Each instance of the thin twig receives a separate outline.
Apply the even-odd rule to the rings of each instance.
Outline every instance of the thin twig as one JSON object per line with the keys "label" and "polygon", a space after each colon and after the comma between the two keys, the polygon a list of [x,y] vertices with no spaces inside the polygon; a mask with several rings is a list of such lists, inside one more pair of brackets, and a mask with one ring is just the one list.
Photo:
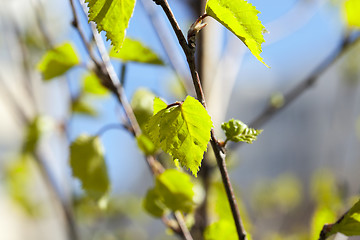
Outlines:
{"label": "thin twig", "polygon": [[[109,88],[117,97],[120,103],[124,109],[126,117],[129,121],[132,132],[135,137],[141,135],[141,130],[135,116],[129,103],[127,99],[122,85],[116,73],[112,64],[103,40],[101,36],[97,31],[94,23],[92,21],[91,26],[91,30],[94,37],[96,46],[100,54],[102,59],[101,63],[94,61],[96,68],[97,73],[105,86]],[[153,174],[157,175],[163,172],[164,170],[163,166],[152,156],[146,156],[146,160]],[[188,238],[188,234],[189,230],[187,228],[184,220],[182,216],[178,216],[176,219],[181,229],[181,235],[187,240],[192,240],[192,238]],[[86,13],[86,5],[79,2],[82,6],[85,13]],[[84,43],[87,43],[86,39],[83,38]],[[88,44],[85,44],[85,47],[88,48]],[[80,29],[78,25],[77,27],[78,31]],[[76,15],[75,11],[72,12]],[[72,0],[69,1],[72,3]]]}
{"label": "thin twig", "polygon": [[177,37],[178,41],[184,52],[186,56],[187,60],[190,70],[193,82],[198,100],[206,107],[206,104],[204,94],[201,85],[198,73],[197,74],[195,63],[195,58],[193,50],[189,48],[186,39],[183,34],[168,4],[167,0],[156,0],[155,2],[162,7],[163,10],[167,16],[170,22]]}
{"label": "thin twig", "polygon": [[107,131],[116,129],[121,130],[128,129],[128,127],[123,124],[115,123],[111,124],[108,124],[99,129],[98,132],[94,135],[99,136],[100,136],[107,132]]}
{"label": "thin twig", "polygon": [[174,44],[171,40],[169,34],[171,33],[168,28],[164,23],[163,19],[158,15],[152,3],[148,0],[141,0],[141,3],[146,11],[154,29],[157,35],[164,50],[169,61],[171,67],[178,76],[180,77],[179,81],[184,90],[185,93],[193,91],[192,90],[189,85],[190,78],[184,74],[186,70],[185,60],[180,59],[179,54],[181,54]]}
{"label": "thin twig", "polygon": [[70,240],[75,240],[79,239],[78,233],[76,228],[76,224],[71,208],[63,201],[61,196],[59,192],[56,188],[55,186],[55,182],[51,177],[50,171],[49,171],[41,157],[41,155],[35,152],[34,157],[34,158],[38,166],[38,168],[43,179],[50,194],[56,203],[59,205],[64,218],[64,222],[66,223],[68,234]]}
{"label": "thin twig", "polygon": [[308,77],[303,80],[296,86],[291,90],[284,96],[284,104],[280,107],[277,108],[269,104],[259,116],[254,119],[249,126],[256,128],[258,128],[264,124],[274,115],[282,110],[288,106],[308,89],[314,85],[318,80],[321,75],[328,69],[341,57],[347,52],[350,47],[355,45],[356,43],[360,42],[360,36],[356,37],[356,39],[351,41],[351,38],[348,36],[343,39],[339,47],[335,49],[333,53],[312,72]]}
{"label": "thin twig", "polygon": [[193,240],[193,239],[183,219],[184,219],[182,213],[179,211],[175,211],[174,214],[176,220],[178,221],[179,225],[180,228],[184,236],[185,240]]}
{"label": "thin twig", "polygon": [[85,48],[89,55],[89,56],[91,59],[95,64],[96,65],[100,65],[100,64],[97,58],[94,54],[92,48],[92,46],[88,40],[87,42],[87,39],[80,25],[80,22],[77,15],[75,5],[74,0],[70,0],[71,10],[72,8],[73,19],[74,17],[72,24],[79,34],[82,42],[84,44]]}
{"label": "thin twig", "polygon": [[[167,0],[155,0],[155,3],[161,6],[168,18],[171,24],[181,46],[186,56],[194,85],[198,99],[203,105],[206,109],[206,103],[199,76],[196,70],[194,51],[188,44],[173,14],[168,4]],[[239,239],[242,240],[246,239],[246,233],[243,226],[233,191],[229,176],[227,172],[225,161],[225,155],[215,136],[213,128],[211,131],[211,143],[217,162],[222,178],[223,182],[227,195],[236,227]]]}
{"label": "thin twig", "polygon": [[101,68],[106,71],[106,73],[111,82],[113,91],[117,97],[122,106],[129,121],[133,129],[134,135],[137,136],[141,135],[141,130],[132,109],[126,96],[124,90],[112,64],[107,50],[105,46],[104,42],[100,34],[97,32],[95,24],[93,22],[89,24],[91,24],[91,28],[95,41],[97,47],[99,51],[104,64],[106,68]]}

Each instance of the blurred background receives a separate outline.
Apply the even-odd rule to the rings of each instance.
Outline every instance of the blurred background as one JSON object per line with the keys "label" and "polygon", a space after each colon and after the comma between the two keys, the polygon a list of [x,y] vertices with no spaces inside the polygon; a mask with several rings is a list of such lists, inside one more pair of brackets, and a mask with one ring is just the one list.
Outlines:
{"label": "blurred background", "polygon": [[[238,38],[212,19],[207,18],[208,26],[201,32],[197,50],[197,59],[210,114],[218,137],[225,138],[219,125],[232,118],[238,119],[251,126],[265,130],[252,145],[230,145],[228,163],[232,181],[243,207],[242,214],[247,216],[249,231],[255,239],[316,239],[323,223],[334,221],[353,203],[360,190],[359,172],[360,168],[360,97],[359,44],[354,44],[333,63],[332,59],[339,53],[344,40],[357,38],[356,32],[347,26],[343,11],[343,0],[284,0],[270,1],[250,0],[262,14],[257,15],[267,29],[262,57],[271,68],[267,68],[255,58]],[[68,162],[69,144],[82,133],[95,134],[105,126],[119,122],[124,115],[114,96],[86,96],[87,111],[71,111],[72,101],[78,96],[86,71],[81,65],[69,71],[62,77],[45,82],[35,67],[48,48],[71,40],[83,64],[89,58],[76,30],[72,25],[73,17],[69,1],[21,0],[0,0],[0,224],[2,240],[68,239],[64,222],[68,216],[61,213],[65,208],[76,217],[77,228],[82,239],[177,239],[165,227],[162,222],[147,215],[140,204],[146,192],[153,184],[153,178],[133,137],[126,131],[117,129],[101,134],[111,185],[109,207],[104,212],[84,198],[79,182],[72,178]],[[130,101],[137,89],[146,88],[170,103],[185,98],[184,87],[194,96],[185,58],[160,8],[148,0],[138,0],[126,35],[139,40],[152,49],[164,60],[166,66],[157,66],[134,63],[127,63],[125,90]],[[204,0],[168,0],[184,33],[204,10]],[[24,149],[34,138],[39,139],[34,161],[24,161]],[[315,76],[314,81],[307,82],[294,101],[287,105],[288,93],[311,76]],[[82,28],[91,36],[86,17],[77,1],[75,1]],[[267,118],[258,118],[268,106],[277,113]],[[166,52],[159,39],[160,32],[170,45],[170,51]],[[33,136],[33,127],[40,129],[41,137]],[[120,72],[122,62],[113,61],[115,68]],[[50,190],[49,182],[53,183],[56,191]],[[32,119],[40,115],[35,124]],[[185,84],[179,84],[179,77]]]}

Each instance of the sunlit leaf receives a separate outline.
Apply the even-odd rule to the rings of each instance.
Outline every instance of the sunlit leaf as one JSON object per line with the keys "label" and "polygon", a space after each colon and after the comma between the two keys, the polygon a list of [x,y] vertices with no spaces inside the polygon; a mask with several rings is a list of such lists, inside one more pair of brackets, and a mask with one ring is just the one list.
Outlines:
{"label": "sunlit leaf", "polygon": [[32,182],[31,180],[35,178],[32,170],[31,172],[31,164],[34,160],[30,154],[22,154],[19,158],[15,159],[6,167],[4,172],[5,174],[6,185],[9,195],[14,202],[19,206],[30,216],[37,216],[40,212],[39,203],[36,202],[32,193]]}
{"label": "sunlit leaf", "polygon": [[55,77],[60,76],[79,63],[79,59],[71,43],[65,43],[52,49],[46,52],[38,64],[39,71],[43,74],[44,80],[49,80]]}
{"label": "sunlit leaf", "polygon": [[221,240],[238,239],[238,237],[234,222],[230,220],[226,219],[228,220],[220,220],[207,226],[204,233],[204,239],[207,240]]}
{"label": "sunlit leaf", "polygon": [[153,102],[153,115],[157,114],[159,111],[164,109],[168,106],[167,105],[164,101],[157,97],[156,97]]}
{"label": "sunlit leaf", "polygon": [[135,5],[136,0],[85,0],[86,3],[88,3],[89,11],[89,20],[95,22],[97,26],[97,29],[99,32],[104,31],[106,32],[106,37],[111,40],[111,44],[115,47],[115,50],[119,50],[121,47],[125,38],[126,30],[129,24],[130,19],[132,16]]}
{"label": "sunlit leaf", "polygon": [[25,137],[22,149],[23,154],[24,153],[31,153],[35,150],[42,132],[41,123],[41,117],[37,116],[29,123],[26,129]]}
{"label": "sunlit leaf", "polygon": [[311,233],[310,239],[317,239],[319,236],[319,234],[323,227],[325,223],[328,223],[333,222],[336,220],[336,216],[334,211],[329,208],[325,206],[321,205],[316,208],[314,213],[312,217],[311,224],[311,230],[310,235]]}
{"label": "sunlit leaf", "polygon": [[117,51],[113,48],[110,52],[110,57],[116,58],[121,60],[124,62],[134,62],[150,64],[159,65],[164,65],[164,64],[160,57],[152,50],[148,47],[144,45],[140,41],[134,40],[130,38],[125,38],[124,42],[121,49]]}
{"label": "sunlit leaf", "polygon": [[360,10],[360,1],[358,0],[346,0],[344,3],[345,14],[347,22],[350,27],[355,27],[359,28],[360,26],[360,14],[359,16]]}
{"label": "sunlit leaf", "polygon": [[258,130],[251,128],[250,128],[245,124],[242,121],[232,119],[225,123],[222,123],[221,127],[225,133],[226,137],[226,141],[230,141],[237,142],[242,141],[250,144],[257,139],[257,137],[262,131],[263,130]]}
{"label": "sunlit leaf", "polygon": [[338,232],[339,232],[347,236],[353,236],[360,235],[360,199],[343,217],[341,220],[332,225],[331,230],[328,234],[327,236],[329,236]]}
{"label": "sunlit leaf", "polygon": [[153,155],[156,151],[157,149],[155,145],[151,140],[149,137],[144,134],[142,134],[136,137],[136,138],[139,149],[146,155]]}
{"label": "sunlit leaf", "polygon": [[[222,182],[213,182],[210,187],[208,194],[208,198],[209,214],[212,214],[214,218],[219,219],[226,221],[233,222],[233,217],[231,209],[229,203],[228,205],[228,200],[226,192]],[[237,202],[240,214],[244,225],[247,232],[247,238],[250,240],[251,235],[249,234],[252,230],[252,225],[249,218],[246,208],[241,200],[242,198],[236,195]]]}
{"label": "sunlit leaf", "polygon": [[188,212],[192,210],[194,204],[193,200],[194,194],[194,189],[193,191],[194,186],[189,175],[174,169],[169,169],[164,172],[158,176],[157,175],[155,188],[162,200],[165,206],[174,211],[179,210],[184,212]]}
{"label": "sunlit leaf", "polygon": [[161,217],[167,209],[174,211],[181,211],[187,213],[193,209],[194,205],[194,186],[189,175],[174,169],[169,169],[164,172],[156,177],[155,186],[148,191],[143,203],[144,208],[152,215],[156,217]]}
{"label": "sunlit leaf", "polygon": [[192,173],[196,176],[200,166],[203,155],[207,148],[207,145],[210,139],[210,132],[212,125],[211,119],[206,110],[195,98],[188,96],[184,102],[161,110],[160,111],[158,105],[163,105],[159,99],[154,101],[154,112],[159,111],[151,118],[147,126],[148,131],[151,138],[156,145],[160,144],[162,150],[170,154],[174,159],[178,159],[181,165],[191,170]]}
{"label": "sunlit leaf", "polygon": [[91,73],[86,75],[83,80],[83,90],[85,93],[89,93],[95,95],[103,96],[109,94],[109,90],[103,86],[100,82],[100,80],[95,74]]}
{"label": "sunlit leaf", "polygon": [[96,109],[84,100],[85,99],[81,97],[72,102],[72,112],[78,114],[86,115],[94,117],[98,115]]}
{"label": "sunlit leaf", "polygon": [[87,194],[89,196],[95,200],[98,201],[107,196],[110,189],[110,184],[108,176],[106,164],[105,164],[103,148],[99,138],[90,136],[84,134],[80,136],[71,144],[70,149],[70,165],[72,169],[73,176],[79,179],[81,183],[83,188]]}
{"label": "sunlit leaf", "polygon": [[264,62],[260,54],[262,52],[261,45],[264,41],[263,33],[265,29],[260,20],[258,19],[257,14],[260,13],[256,8],[245,0],[208,0],[206,6],[206,13],[215,19],[236,35],[250,50],[255,57],[264,64],[268,67]]}
{"label": "sunlit leaf", "polygon": [[139,88],[134,94],[131,101],[131,105],[132,107],[137,120],[141,128],[144,129],[145,124],[150,118],[153,114],[153,104],[155,96],[155,94],[149,90],[144,88]]}
{"label": "sunlit leaf", "polygon": [[160,197],[158,193],[155,189],[151,189],[147,192],[146,196],[143,201],[143,206],[145,210],[153,216],[156,217],[160,217],[163,215],[166,208],[166,207],[162,202]]}

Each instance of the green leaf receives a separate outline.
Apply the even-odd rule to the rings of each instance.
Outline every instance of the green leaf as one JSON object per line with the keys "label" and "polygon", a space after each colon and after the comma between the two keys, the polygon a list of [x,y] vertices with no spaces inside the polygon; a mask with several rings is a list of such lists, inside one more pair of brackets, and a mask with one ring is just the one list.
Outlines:
{"label": "green leaf", "polygon": [[4,170],[2,168],[4,175],[5,185],[9,195],[13,201],[23,209],[25,213],[32,217],[35,217],[42,213],[41,204],[38,200],[36,194],[33,194],[34,188],[34,179],[36,179],[36,173],[34,173],[34,166],[31,164],[35,162],[32,154],[22,154],[17,158],[10,162],[10,164],[6,165]]}
{"label": "green leaf", "polygon": [[165,102],[158,97],[156,97],[153,102],[153,115],[157,114],[159,111],[164,109],[168,107],[167,106],[166,102]]}
{"label": "green leaf", "polygon": [[152,215],[156,217],[161,217],[167,209],[174,211],[180,211],[188,213],[193,209],[194,203],[194,185],[191,181],[190,176],[185,173],[179,171],[174,169],[168,169],[156,177],[155,187],[149,190],[143,202],[144,208]]}
{"label": "green leaf", "polygon": [[135,5],[136,0],[85,0],[86,3],[88,3],[89,11],[89,20],[96,22],[98,32],[106,31],[106,38],[111,40],[111,43],[114,47],[117,52],[121,47],[125,38],[126,30],[129,24],[130,19],[132,16]]}
{"label": "green leaf", "polygon": [[356,204],[346,213],[342,219],[333,225],[332,226],[331,230],[328,234],[327,236],[329,236],[338,232],[339,232],[347,236],[353,236],[360,235],[360,200],[358,200]]}
{"label": "green leaf", "polygon": [[22,148],[22,153],[33,153],[36,148],[42,132],[41,117],[37,116],[29,123],[26,130],[25,137]]}
{"label": "green leaf", "polygon": [[89,104],[85,101],[83,97],[81,97],[72,102],[72,106],[71,106],[73,114],[74,113],[81,114],[89,116],[96,117],[98,114],[96,110]]}
{"label": "green leaf", "polygon": [[155,145],[159,144],[162,150],[172,155],[173,159],[178,159],[181,165],[191,170],[194,176],[196,176],[200,166],[204,153],[207,149],[207,145],[210,139],[210,132],[212,125],[211,119],[206,110],[195,98],[188,96],[184,102],[159,111],[159,105],[164,105],[160,99],[156,99],[154,102],[154,112],[158,111],[154,116],[150,118],[147,128],[149,134]]}
{"label": "green leaf", "polygon": [[109,90],[106,88],[101,84],[101,80],[93,73],[92,73],[84,76],[83,81],[83,91],[86,93],[90,93],[90,94],[102,96],[107,95],[109,94]]}
{"label": "green leaf", "polygon": [[49,80],[55,77],[62,75],[74,66],[79,64],[79,59],[71,43],[65,43],[52,49],[46,52],[38,64],[37,69],[43,74],[44,80]]}
{"label": "green leaf", "polygon": [[138,146],[143,153],[148,156],[149,155],[153,155],[156,151],[157,149],[155,145],[151,140],[149,137],[144,134],[142,134],[136,137],[136,138]]}
{"label": "green leaf", "polygon": [[260,20],[258,19],[257,14],[260,13],[257,9],[245,0],[208,0],[206,6],[206,13],[212,17],[223,25],[237,36],[249,49],[256,58],[266,66],[269,67],[263,60],[260,54],[262,52],[261,45],[264,41],[263,32],[266,31]]}
{"label": "green leaf", "polygon": [[204,233],[204,239],[207,240],[221,240],[238,239],[238,237],[234,222],[230,220],[220,220],[207,226]]}
{"label": "green leaf", "polygon": [[189,175],[174,169],[169,169],[157,176],[155,188],[162,200],[165,206],[174,211],[190,212],[192,209],[194,204],[193,199],[194,195],[193,184]]}
{"label": "green leaf", "polygon": [[81,183],[83,188],[87,194],[89,196],[96,201],[100,201],[106,197],[110,189],[110,184],[107,171],[106,164],[105,164],[103,148],[99,138],[90,136],[83,134],[78,137],[70,146],[70,165],[72,169],[73,176],[79,179]]}
{"label": "green leaf", "polygon": [[222,123],[221,127],[225,133],[226,137],[226,142],[229,141],[238,142],[240,141],[245,142],[250,144],[257,139],[257,137],[262,131],[263,130],[258,130],[251,128],[250,128],[245,124],[242,121],[232,119],[225,123]]}
{"label": "green leaf", "polygon": [[328,206],[321,205],[316,208],[314,213],[312,217],[311,225],[311,229],[310,234],[311,234],[309,239],[316,239],[319,237],[319,233],[323,227],[325,222],[326,223],[332,222],[336,220],[336,216],[334,211],[327,207]]}
{"label": "green leaf", "polygon": [[344,4],[345,14],[347,22],[350,27],[355,27],[359,28],[360,26],[360,14],[359,16],[360,8],[360,1],[358,0],[348,0],[344,2]]}
{"label": "green leaf", "polygon": [[158,193],[155,189],[151,189],[147,192],[146,196],[143,201],[143,208],[149,213],[153,216],[158,218],[162,217],[164,213],[166,208],[160,199],[161,199]]}
{"label": "green leaf", "polygon": [[133,109],[136,118],[141,128],[144,130],[145,123],[148,121],[153,114],[153,103],[155,96],[155,94],[149,90],[145,88],[139,88],[134,94],[131,101],[131,106]]}
{"label": "green leaf", "polygon": [[150,64],[159,65],[164,65],[163,61],[160,58],[155,52],[146,46],[143,45],[140,41],[134,40],[130,38],[125,38],[124,42],[121,49],[117,52],[113,47],[110,53],[110,57],[116,58],[121,60],[124,62],[134,62]]}

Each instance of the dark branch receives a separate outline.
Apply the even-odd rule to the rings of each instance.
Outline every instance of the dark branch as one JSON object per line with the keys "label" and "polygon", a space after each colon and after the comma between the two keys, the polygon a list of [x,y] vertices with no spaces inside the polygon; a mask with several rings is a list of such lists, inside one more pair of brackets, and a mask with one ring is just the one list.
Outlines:
{"label": "dark branch", "polygon": [[[193,82],[196,92],[197,98],[203,105],[206,109],[206,103],[199,76],[196,70],[194,51],[193,46],[189,46],[169,6],[167,0],[155,0],[155,3],[161,6],[168,18],[171,24],[181,46],[186,56],[191,74]],[[225,189],[226,189],[227,196],[235,223],[239,239],[242,240],[246,239],[246,233],[243,226],[233,191],[229,176],[227,172],[225,161],[225,154],[222,149],[214,134],[214,130],[212,128],[211,133],[211,144],[215,155],[217,160],[218,167],[219,167]],[[204,14],[203,18],[207,16]],[[201,18],[199,22],[202,20]]]}

